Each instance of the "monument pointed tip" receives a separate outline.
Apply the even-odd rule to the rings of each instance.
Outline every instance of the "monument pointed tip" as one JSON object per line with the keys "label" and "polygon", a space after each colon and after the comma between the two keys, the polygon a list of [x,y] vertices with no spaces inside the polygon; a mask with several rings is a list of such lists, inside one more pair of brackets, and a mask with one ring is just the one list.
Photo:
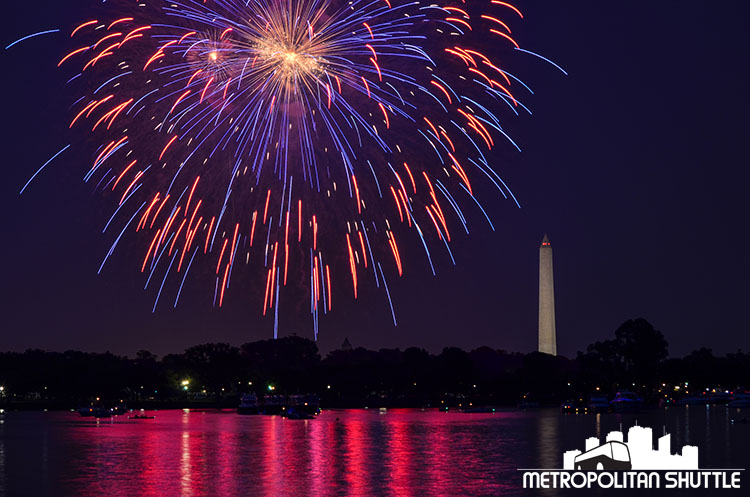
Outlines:
{"label": "monument pointed tip", "polygon": [[547,234],[545,234],[542,241],[541,245],[544,246],[551,246],[551,244],[549,238]]}

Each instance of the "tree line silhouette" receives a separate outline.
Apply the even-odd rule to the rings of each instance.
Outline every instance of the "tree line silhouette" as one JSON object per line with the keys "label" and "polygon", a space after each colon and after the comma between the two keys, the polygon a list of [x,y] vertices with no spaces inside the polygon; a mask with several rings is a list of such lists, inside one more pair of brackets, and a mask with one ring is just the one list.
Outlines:
{"label": "tree line silhouette", "polygon": [[72,408],[97,398],[107,401],[124,400],[132,406],[169,406],[188,405],[235,406],[241,393],[274,394],[317,393],[323,406],[332,407],[425,406],[514,405],[527,394],[549,404],[597,392],[610,395],[621,389],[635,390],[654,403],[675,385],[690,385],[681,389],[698,393],[712,388],[733,389],[750,387],[750,354],[739,352],[716,357],[709,348],[701,348],[682,358],[668,358],[668,345],[663,335],[643,318],[623,322],[611,339],[592,344],[572,359],[533,352],[527,354],[506,352],[485,346],[469,351],[447,346],[437,355],[420,348],[370,350],[350,347],[333,351],[322,358],[314,341],[296,336],[247,343],[238,347],[223,343],[208,343],[188,348],[183,354],[169,354],[160,358],[143,349],[132,358],[106,353],[28,351],[0,353],[0,402],[12,406],[40,406]]}

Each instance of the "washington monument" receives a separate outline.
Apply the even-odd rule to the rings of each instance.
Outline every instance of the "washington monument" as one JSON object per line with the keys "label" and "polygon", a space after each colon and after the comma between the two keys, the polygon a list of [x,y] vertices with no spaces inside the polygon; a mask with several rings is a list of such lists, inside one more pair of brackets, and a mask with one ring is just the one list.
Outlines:
{"label": "washington monument", "polygon": [[553,256],[551,244],[547,235],[545,234],[540,247],[539,264],[539,298],[538,351],[546,354],[557,355],[554,298],[553,263]]}

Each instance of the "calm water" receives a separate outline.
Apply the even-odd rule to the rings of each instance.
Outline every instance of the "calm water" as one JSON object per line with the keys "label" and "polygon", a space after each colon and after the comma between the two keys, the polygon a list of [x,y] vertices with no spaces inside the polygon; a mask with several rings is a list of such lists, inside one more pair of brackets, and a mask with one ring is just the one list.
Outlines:
{"label": "calm water", "polygon": [[70,412],[11,412],[0,418],[0,495],[109,496],[321,496],[514,495],[522,493],[519,468],[561,468],[563,451],[583,448],[585,438],[634,424],[635,420],[661,434],[662,427],[672,434],[673,453],[686,442],[699,446],[701,468],[749,468],[750,424],[731,424],[731,418],[750,417],[750,413],[719,407],[696,407],[649,411],[636,415],[562,415],[556,410],[512,411],[489,414],[444,413],[416,410],[356,410],[324,411],[317,419],[308,421],[288,420],[274,416],[240,416],[231,411],[159,411],[154,420],[130,420],[125,416],[97,422]]}

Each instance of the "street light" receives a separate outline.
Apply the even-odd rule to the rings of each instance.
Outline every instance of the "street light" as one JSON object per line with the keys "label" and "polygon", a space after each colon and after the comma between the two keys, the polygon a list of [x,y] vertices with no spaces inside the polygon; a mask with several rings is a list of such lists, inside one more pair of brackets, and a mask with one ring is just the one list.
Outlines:
{"label": "street light", "polygon": [[181,385],[183,390],[186,391],[189,389],[190,380],[188,379],[186,379],[181,381]]}

